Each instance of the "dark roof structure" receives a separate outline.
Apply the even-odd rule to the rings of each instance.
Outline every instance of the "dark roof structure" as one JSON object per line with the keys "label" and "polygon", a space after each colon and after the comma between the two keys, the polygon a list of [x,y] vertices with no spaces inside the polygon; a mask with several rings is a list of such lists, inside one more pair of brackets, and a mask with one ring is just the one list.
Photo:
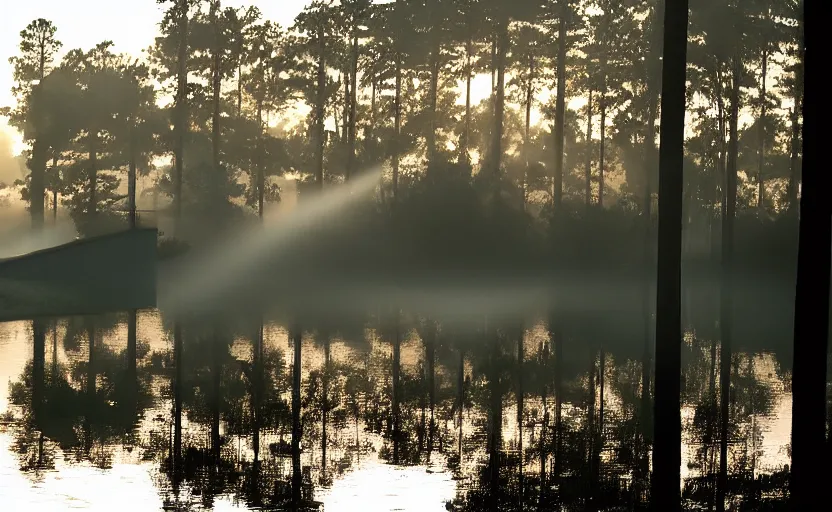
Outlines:
{"label": "dark roof structure", "polygon": [[62,245],[29,253],[21,256],[0,260],[0,322],[56,316],[83,315],[154,307],[156,303],[156,262],[157,230],[153,228],[129,230],[97,237],[81,239]]}

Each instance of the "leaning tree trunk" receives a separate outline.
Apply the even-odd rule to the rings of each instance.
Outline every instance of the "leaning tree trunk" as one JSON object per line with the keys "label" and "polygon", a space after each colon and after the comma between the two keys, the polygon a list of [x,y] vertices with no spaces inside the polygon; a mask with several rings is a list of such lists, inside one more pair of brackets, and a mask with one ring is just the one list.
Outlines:
{"label": "leaning tree trunk", "polygon": [[656,359],[653,470],[651,497],[654,510],[669,511],[680,511],[681,425],[681,284],[681,266],[684,135],[685,120],[686,58],[688,18],[688,0],[667,0],[665,4],[661,108],[658,251],[656,334]]}

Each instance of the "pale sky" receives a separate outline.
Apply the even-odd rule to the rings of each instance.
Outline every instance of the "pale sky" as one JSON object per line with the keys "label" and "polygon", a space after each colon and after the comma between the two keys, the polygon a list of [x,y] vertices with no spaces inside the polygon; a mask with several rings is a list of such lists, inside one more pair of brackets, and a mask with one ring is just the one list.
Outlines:
{"label": "pale sky", "polygon": [[[0,17],[0,106],[11,106],[14,101],[10,92],[12,85],[12,69],[7,59],[17,54],[20,32],[31,21],[38,18],[50,19],[57,27],[57,37],[63,44],[62,52],[75,48],[89,49],[101,41],[110,40],[114,41],[114,51],[137,55],[153,43],[162,14],[162,7],[153,0],[3,0],[2,13]],[[262,11],[264,18],[277,22],[286,27],[292,24],[295,17],[310,0],[223,0],[222,5],[227,7],[256,6]],[[0,118],[0,129],[17,141],[20,137],[8,128],[5,118]],[[17,153],[21,148],[19,142],[13,145]],[[4,143],[7,137],[0,135],[0,143]]]}

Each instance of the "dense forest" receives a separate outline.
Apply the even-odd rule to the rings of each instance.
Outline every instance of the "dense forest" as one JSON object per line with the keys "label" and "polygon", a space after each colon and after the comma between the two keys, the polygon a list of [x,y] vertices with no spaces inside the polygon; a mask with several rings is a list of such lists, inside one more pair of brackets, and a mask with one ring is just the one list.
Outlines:
{"label": "dense forest", "polygon": [[[3,112],[25,137],[28,176],[15,184],[37,229],[66,211],[83,237],[146,224],[161,227],[160,256],[201,249],[244,226],[255,225],[282,202],[306,201],[382,169],[372,200],[330,218],[279,262],[292,276],[270,266],[257,276],[263,300],[226,299],[225,316],[179,317],[163,310],[164,329],[174,341],[172,350],[153,353],[136,346],[136,317],[71,319],[62,328],[69,351],[87,337],[89,362],[46,376],[43,361],[31,367],[49,389],[14,384],[15,403],[55,399],[128,402],[133,422],[155,376],[170,377],[170,389],[155,391],[173,402],[172,452],[154,448],[175,486],[188,480],[211,496],[232,488],[254,506],[290,499],[297,505],[311,477],[300,468],[300,444],[321,446],[321,482],[327,477],[327,429],[355,429],[354,456],[363,454],[358,430],[384,438],[383,458],[395,464],[422,464],[437,449],[468,484],[454,505],[463,510],[519,510],[642,508],[650,502],[653,382],[659,174],[665,6],[661,0],[525,0],[311,1],[288,28],[265,20],[257,8],[224,8],[219,0],[157,0],[164,12],[158,35],[142,56],[114,54],[109,40],[89,49],[63,49],[59,27],[42,18],[22,29],[18,56],[13,57],[16,105]],[[690,0],[683,156],[681,325],[684,331],[681,405],[689,406],[685,438],[693,449],[681,498],[686,506],[723,510],[733,501],[750,510],[786,510],[789,465],[758,470],[762,436],[756,419],[774,408],[774,385],[760,377],[761,365],[787,383],[791,376],[803,138],[804,54],[802,0]],[[344,299],[358,282],[368,290],[442,285],[484,295],[511,284],[544,292],[465,309],[429,298],[372,294],[368,300]],[[120,373],[114,369],[103,392],[85,372],[124,359],[95,347],[96,333],[111,331],[118,322],[128,323],[129,397],[117,397]],[[272,466],[268,485],[234,480],[260,478],[260,435],[275,434],[270,462],[292,453],[291,479]],[[210,424],[209,450],[182,446],[182,411],[192,421]],[[264,325],[282,324],[293,361],[264,342]],[[239,469],[229,437],[252,437],[253,465]],[[311,339],[323,350],[322,366],[301,374],[301,347]],[[476,471],[466,469],[463,437],[488,453]],[[360,362],[332,358],[332,340],[359,346]],[[419,346],[419,368],[402,368],[402,345],[409,340]],[[241,364],[231,353],[239,337],[251,341],[251,357]],[[34,322],[35,352],[44,350],[46,326]],[[476,103],[476,88],[490,79],[489,94]],[[194,468],[208,459],[214,470],[196,476]],[[153,185],[138,190],[140,176]]]}

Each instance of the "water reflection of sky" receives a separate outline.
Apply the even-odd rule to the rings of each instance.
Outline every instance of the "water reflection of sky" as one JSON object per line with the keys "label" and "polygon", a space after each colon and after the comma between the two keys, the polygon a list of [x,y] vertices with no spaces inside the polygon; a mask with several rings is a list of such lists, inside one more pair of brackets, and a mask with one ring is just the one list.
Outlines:
{"label": "water reflection of sky", "polygon": [[424,467],[393,467],[376,460],[362,463],[356,468],[334,482],[331,488],[322,491],[317,498],[324,503],[324,510],[344,512],[358,511],[373,512],[401,511],[406,512],[436,511],[445,510],[445,503],[453,500],[456,492],[456,484],[449,473],[435,466],[430,470]]}

